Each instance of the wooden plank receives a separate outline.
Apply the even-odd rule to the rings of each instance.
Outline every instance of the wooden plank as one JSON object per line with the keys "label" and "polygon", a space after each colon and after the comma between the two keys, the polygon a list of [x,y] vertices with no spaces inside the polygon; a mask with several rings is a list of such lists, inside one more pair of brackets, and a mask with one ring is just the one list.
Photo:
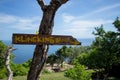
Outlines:
{"label": "wooden plank", "polygon": [[81,45],[81,43],[76,40],[76,39],[71,36],[56,35],[43,35],[29,34],[13,34],[12,41],[13,44],[41,44],[56,45]]}

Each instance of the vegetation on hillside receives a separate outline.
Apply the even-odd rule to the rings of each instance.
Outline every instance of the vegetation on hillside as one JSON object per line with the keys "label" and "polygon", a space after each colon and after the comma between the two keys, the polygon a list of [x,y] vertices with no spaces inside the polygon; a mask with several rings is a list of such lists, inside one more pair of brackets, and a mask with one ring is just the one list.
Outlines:
{"label": "vegetation on hillside", "polygon": [[5,51],[7,48],[7,47],[1,40],[0,42],[0,78],[2,78],[6,77],[7,72],[5,68]]}
{"label": "vegetation on hillside", "polygon": [[115,27],[118,30],[116,31],[105,31],[103,28],[103,26],[95,28],[95,31],[97,31],[92,33],[95,35],[95,39],[90,47],[91,47],[89,51],[88,52],[84,52],[78,56],[75,60],[80,64],[84,65],[89,68],[87,69],[91,69],[95,70],[95,74],[94,72],[92,76],[94,78],[98,78],[105,79],[109,76],[120,77],[119,75],[120,73],[120,68],[119,70],[120,64],[120,20],[117,19],[119,18],[117,18],[114,23],[113,23]]}

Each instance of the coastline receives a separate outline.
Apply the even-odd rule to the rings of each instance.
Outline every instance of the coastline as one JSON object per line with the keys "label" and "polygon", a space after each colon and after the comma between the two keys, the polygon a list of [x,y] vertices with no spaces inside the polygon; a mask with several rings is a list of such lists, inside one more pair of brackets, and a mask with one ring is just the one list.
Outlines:
{"label": "coastline", "polygon": [[[14,45],[14,48],[18,49],[14,51],[13,52],[14,56],[15,54],[15,59],[14,57],[13,62],[19,64],[24,62],[30,59],[31,58],[32,58],[35,46],[36,45]],[[92,41],[95,40],[91,38],[89,39],[78,39],[78,41],[79,41],[83,44],[80,46],[88,46],[92,44]],[[49,52],[48,50],[48,55],[55,52],[56,50],[62,47],[62,45],[50,45]],[[2,40],[5,44],[9,46],[10,44],[11,46],[12,41],[10,40]]]}

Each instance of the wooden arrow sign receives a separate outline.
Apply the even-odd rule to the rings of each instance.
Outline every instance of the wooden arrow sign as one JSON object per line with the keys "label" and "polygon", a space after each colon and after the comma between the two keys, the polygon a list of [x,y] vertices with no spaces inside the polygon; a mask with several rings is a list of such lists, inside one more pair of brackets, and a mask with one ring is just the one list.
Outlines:
{"label": "wooden arrow sign", "polygon": [[67,36],[57,35],[42,35],[28,34],[13,34],[12,41],[13,44],[41,44],[56,45],[81,45],[81,43],[76,40],[76,39],[71,36]]}

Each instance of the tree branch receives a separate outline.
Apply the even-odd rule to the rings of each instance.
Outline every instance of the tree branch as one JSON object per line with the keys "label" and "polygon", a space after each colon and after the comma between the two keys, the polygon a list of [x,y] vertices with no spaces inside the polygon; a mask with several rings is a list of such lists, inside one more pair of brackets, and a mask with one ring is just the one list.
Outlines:
{"label": "tree branch", "polygon": [[70,0],[57,0],[62,4],[64,4],[68,1]]}
{"label": "tree branch", "polygon": [[55,8],[57,10],[61,5],[66,3],[66,2],[70,0],[51,0],[50,5],[54,6],[54,10]]}
{"label": "tree branch", "polygon": [[10,67],[10,55],[13,50],[14,50],[13,45],[9,47],[8,48],[6,51],[6,55],[5,60],[6,58],[6,62],[5,66],[6,64],[6,68],[8,75],[8,76],[7,80],[12,80],[13,74],[13,73]]}
{"label": "tree branch", "polygon": [[43,11],[46,9],[46,5],[45,7],[43,0],[37,0],[38,3]]}
{"label": "tree branch", "polygon": [[52,0],[52,2],[58,1],[60,4],[64,4],[68,1],[70,0]]}

